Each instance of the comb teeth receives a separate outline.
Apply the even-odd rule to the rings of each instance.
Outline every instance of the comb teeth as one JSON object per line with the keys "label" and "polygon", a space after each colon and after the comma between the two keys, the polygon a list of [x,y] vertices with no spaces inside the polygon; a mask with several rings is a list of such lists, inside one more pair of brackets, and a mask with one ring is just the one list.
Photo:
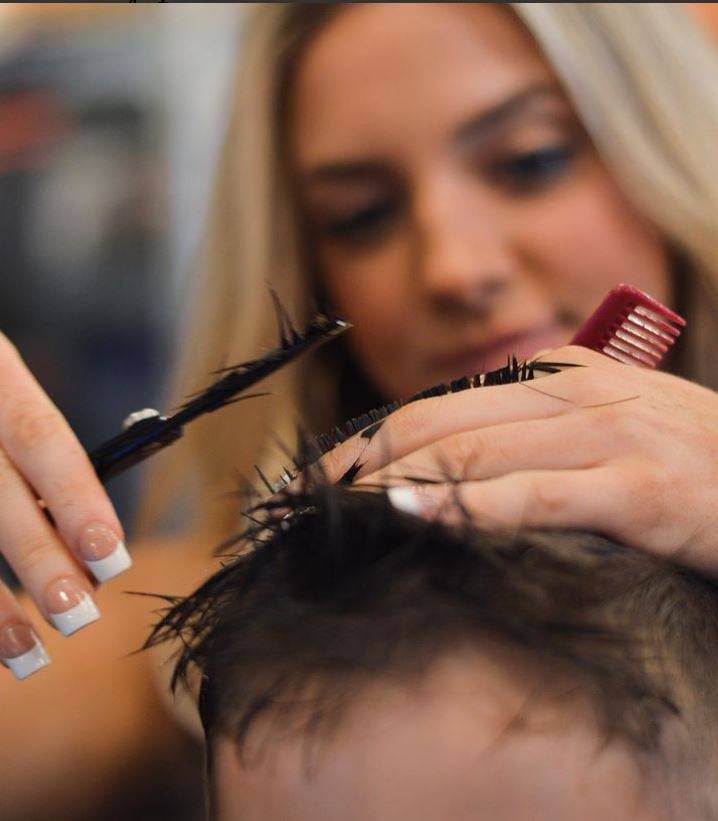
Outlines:
{"label": "comb teeth", "polygon": [[641,305],[636,305],[614,331],[609,341],[603,348],[603,352],[627,364],[638,364],[651,368],[656,368],[680,334],[680,328],[655,312]]}
{"label": "comb teeth", "polygon": [[639,290],[627,285],[620,285],[613,289],[576,335],[571,343],[599,351],[625,364],[655,368],[679,336],[686,323],[684,319]]}
{"label": "comb teeth", "polygon": [[648,353],[644,350],[633,346],[632,344],[621,339],[617,332],[616,336],[607,344],[602,349],[603,352],[627,364],[634,364],[637,362],[648,367],[655,367],[660,361],[661,356]]}

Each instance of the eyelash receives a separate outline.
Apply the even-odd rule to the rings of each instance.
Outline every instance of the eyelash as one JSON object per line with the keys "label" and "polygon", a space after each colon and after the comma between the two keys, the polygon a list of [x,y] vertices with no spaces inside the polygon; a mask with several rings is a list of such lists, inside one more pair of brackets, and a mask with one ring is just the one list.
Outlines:
{"label": "eyelash", "polygon": [[489,175],[494,183],[508,189],[510,193],[521,195],[534,193],[549,185],[569,168],[576,154],[574,146],[567,144],[559,144],[512,155],[498,160],[489,166]]}
{"label": "eyelash", "polygon": [[331,239],[346,243],[365,242],[376,237],[387,228],[396,212],[396,207],[393,201],[386,201],[377,201],[342,218],[330,222],[323,228],[323,233]]}
{"label": "eyelash", "polygon": [[[486,170],[491,182],[517,196],[525,196],[539,192],[547,187],[567,171],[576,155],[575,146],[568,144],[559,144],[521,153],[517,152],[492,162]],[[380,239],[398,216],[398,204],[392,199],[377,201],[346,216],[329,222],[322,227],[321,232],[329,239],[347,245],[369,244]]]}

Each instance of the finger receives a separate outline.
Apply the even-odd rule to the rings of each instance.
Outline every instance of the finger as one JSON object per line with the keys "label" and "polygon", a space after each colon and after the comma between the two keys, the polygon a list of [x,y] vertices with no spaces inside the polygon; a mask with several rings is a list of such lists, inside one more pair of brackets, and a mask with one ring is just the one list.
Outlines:
{"label": "finger", "polygon": [[619,538],[623,525],[620,519],[622,484],[609,467],[584,470],[546,471],[541,470],[520,472],[481,482],[463,482],[457,485],[406,486],[392,488],[387,492],[392,504],[400,510],[427,518],[438,516],[449,521],[457,519],[465,508],[478,528],[513,532],[523,528],[564,528],[594,531]]}
{"label": "finger", "polygon": [[[642,377],[636,374],[638,370],[615,362],[597,353],[573,346],[550,352],[564,361],[590,363],[591,367],[571,368],[541,380],[539,385],[531,381],[473,389],[417,401],[395,411],[378,426],[373,426],[374,433],[370,438],[364,433],[357,434],[321,458],[320,465],[330,481],[337,481],[357,460],[361,465],[357,477],[365,476],[427,445],[455,434],[505,423],[560,416],[597,405],[623,401],[637,396],[636,384]],[[602,360],[598,369],[594,367],[596,360]],[[632,380],[625,379],[628,372]]]}
{"label": "finger", "polygon": [[51,663],[49,657],[36,631],[8,587],[0,581],[0,662],[9,669],[20,681]]}
{"label": "finger", "polygon": [[86,565],[99,581],[107,580],[130,566],[131,560],[125,548],[123,530],[110,500],[96,475],[87,455],[67,423],[29,372],[11,343],[0,334],[0,444],[17,471],[44,501],[56,524],[60,537]]}
{"label": "finger", "polygon": [[[396,485],[421,481],[436,482],[485,480],[521,470],[539,470],[579,469],[598,466],[617,453],[622,448],[622,436],[604,436],[602,426],[593,421],[587,410],[587,415],[572,415],[504,424],[460,433],[432,443],[358,480],[355,484]],[[597,417],[601,412],[595,409],[592,414]]]}
{"label": "finger", "polygon": [[598,367],[600,369],[613,369],[616,364],[627,367],[602,353],[577,345],[566,345],[561,347],[552,349],[542,349],[533,356],[531,360],[548,361],[569,362],[586,366]]}
{"label": "finger", "polygon": [[33,492],[16,472],[0,450],[0,510],[7,514],[0,517],[0,544],[8,562],[49,623],[66,636],[100,618],[92,596],[92,586],[78,563],[68,551],[48,521],[40,512]]}

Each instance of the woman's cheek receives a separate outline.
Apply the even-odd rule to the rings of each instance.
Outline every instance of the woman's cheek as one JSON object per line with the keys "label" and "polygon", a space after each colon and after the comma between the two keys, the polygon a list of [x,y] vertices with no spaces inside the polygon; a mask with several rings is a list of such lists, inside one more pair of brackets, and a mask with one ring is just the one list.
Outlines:
{"label": "woman's cheek", "polygon": [[401,265],[367,265],[346,265],[339,276],[329,275],[326,286],[334,308],[352,321],[355,326],[347,337],[347,341],[368,377],[388,396],[400,395],[413,392],[417,384],[423,384],[416,358],[417,323],[421,314],[413,304],[414,295]]}
{"label": "woman's cheek", "polygon": [[525,220],[524,248],[531,249],[533,265],[545,274],[549,288],[568,310],[583,317],[588,316],[611,287],[620,282],[627,282],[649,293],[660,301],[670,305],[673,301],[667,253],[659,234],[629,204],[601,166],[596,161],[591,169],[544,205]]}
{"label": "woman's cheek", "polygon": [[343,302],[346,307],[346,312],[355,325],[353,332],[355,350],[361,360],[370,366],[397,359],[410,365],[410,347],[412,320],[409,295],[390,278],[386,277],[383,282],[377,280],[374,286],[365,284],[352,290],[351,294]]}
{"label": "woman's cheek", "polygon": [[407,319],[412,313],[413,294],[406,252],[395,242],[389,242],[375,250],[356,254],[326,254],[322,260],[323,282],[334,308],[357,326],[353,334],[360,330],[373,339],[381,339],[397,341],[402,337]]}

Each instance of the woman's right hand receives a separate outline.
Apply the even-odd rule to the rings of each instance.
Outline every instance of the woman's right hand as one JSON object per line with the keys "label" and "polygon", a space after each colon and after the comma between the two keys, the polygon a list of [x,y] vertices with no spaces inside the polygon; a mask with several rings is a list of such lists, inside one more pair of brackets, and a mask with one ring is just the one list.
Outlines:
{"label": "woman's right hand", "polygon": [[[69,425],[28,370],[15,346],[0,332],[0,551],[47,622],[66,637],[100,617],[92,595],[95,582],[108,580],[129,567],[132,563],[124,545],[124,532],[113,507],[87,455]],[[0,582],[0,659],[20,679],[45,666],[49,660],[30,618],[7,586]]]}

